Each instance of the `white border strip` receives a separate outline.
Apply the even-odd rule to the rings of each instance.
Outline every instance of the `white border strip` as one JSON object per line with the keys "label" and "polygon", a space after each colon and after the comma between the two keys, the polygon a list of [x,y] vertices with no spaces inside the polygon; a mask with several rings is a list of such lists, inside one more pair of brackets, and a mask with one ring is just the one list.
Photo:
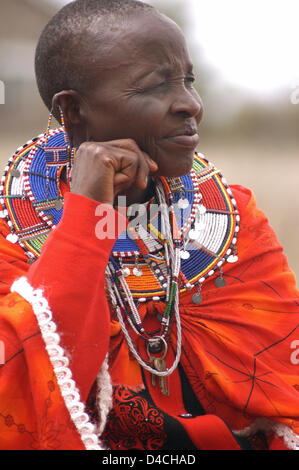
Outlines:
{"label": "white border strip", "polygon": [[[47,351],[54,370],[61,393],[67,408],[84,445],[87,450],[106,450],[100,443],[97,435],[95,426],[91,422],[88,415],[85,411],[85,407],[80,398],[80,394],[75,382],[72,378],[72,373],[68,366],[69,362],[64,350],[60,345],[60,336],[56,331],[57,327],[52,318],[52,313],[41,289],[33,289],[25,277],[22,277],[15,281],[11,287],[11,292],[17,293],[30,303],[36,316]],[[103,379],[107,369],[107,357],[98,376]]]}
{"label": "white border strip", "polygon": [[243,430],[235,431],[234,429],[233,433],[240,436],[247,437],[253,435],[259,431],[263,431],[267,434],[274,432],[278,437],[282,437],[287,448],[291,450],[299,450],[299,435],[295,434],[290,427],[286,426],[281,423],[272,421],[266,418],[259,418]]}

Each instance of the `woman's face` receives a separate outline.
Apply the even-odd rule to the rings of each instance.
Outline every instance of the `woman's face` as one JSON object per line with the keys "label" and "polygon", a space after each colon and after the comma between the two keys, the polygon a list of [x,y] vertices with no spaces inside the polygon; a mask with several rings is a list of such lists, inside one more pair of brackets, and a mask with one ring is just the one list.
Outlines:
{"label": "woman's face", "polygon": [[191,62],[183,34],[174,22],[156,13],[132,18],[126,28],[113,35],[113,40],[96,66],[96,78],[94,86],[83,94],[88,106],[88,112],[85,116],[86,128],[86,139],[100,142],[131,137],[159,166],[158,174],[165,176],[178,176],[188,173],[192,166],[194,151],[199,141],[197,129],[202,116],[202,104],[199,96],[193,87],[194,79]]}

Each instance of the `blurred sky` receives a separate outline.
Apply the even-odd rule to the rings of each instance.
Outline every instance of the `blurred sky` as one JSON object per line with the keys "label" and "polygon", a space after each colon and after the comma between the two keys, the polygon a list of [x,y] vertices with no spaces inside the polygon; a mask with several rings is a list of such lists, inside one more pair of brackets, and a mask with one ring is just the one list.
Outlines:
{"label": "blurred sky", "polygon": [[299,14],[299,0],[224,0],[187,0],[186,2],[193,13],[194,35],[198,43],[202,45],[203,51],[208,59],[223,75],[229,82],[259,93],[270,93],[282,87],[292,86],[294,80],[299,79],[299,60],[298,56],[299,32],[298,24]]}

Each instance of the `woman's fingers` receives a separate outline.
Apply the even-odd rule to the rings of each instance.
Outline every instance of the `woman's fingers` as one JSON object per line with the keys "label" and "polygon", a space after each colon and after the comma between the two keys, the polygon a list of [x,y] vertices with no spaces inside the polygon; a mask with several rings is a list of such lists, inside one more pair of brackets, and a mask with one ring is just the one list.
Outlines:
{"label": "woman's fingers", "polygon": [[92,142],[83,143],[78,150],[72,172],[72,182],[71,191],[90,197],[98,201],[113,204],[116,195],[120,192],[129,188],[134,184],[141,189],[146,189],[149,174],[157,171],[157,165],[146,153],[141,151],[137,144],[132,139],[124,139],[104,143]]}

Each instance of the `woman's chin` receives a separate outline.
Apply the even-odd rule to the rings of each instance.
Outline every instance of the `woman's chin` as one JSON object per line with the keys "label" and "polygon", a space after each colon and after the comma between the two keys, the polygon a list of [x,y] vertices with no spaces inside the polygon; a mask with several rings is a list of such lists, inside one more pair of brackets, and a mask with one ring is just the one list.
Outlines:
{"label": "woman's chin", "polygon": [[173,163],[175,162],[171,162],[166,166],[161,167],[159,165],[159,169],[156,175],[159,176],[168,177],[172,177],[172,178],[184,176],[190,172],[193,166],[194,154],[192,154],[192,156],[187,157],[189,158],[184,158],[184,161],[181,161],[175,165]]}

